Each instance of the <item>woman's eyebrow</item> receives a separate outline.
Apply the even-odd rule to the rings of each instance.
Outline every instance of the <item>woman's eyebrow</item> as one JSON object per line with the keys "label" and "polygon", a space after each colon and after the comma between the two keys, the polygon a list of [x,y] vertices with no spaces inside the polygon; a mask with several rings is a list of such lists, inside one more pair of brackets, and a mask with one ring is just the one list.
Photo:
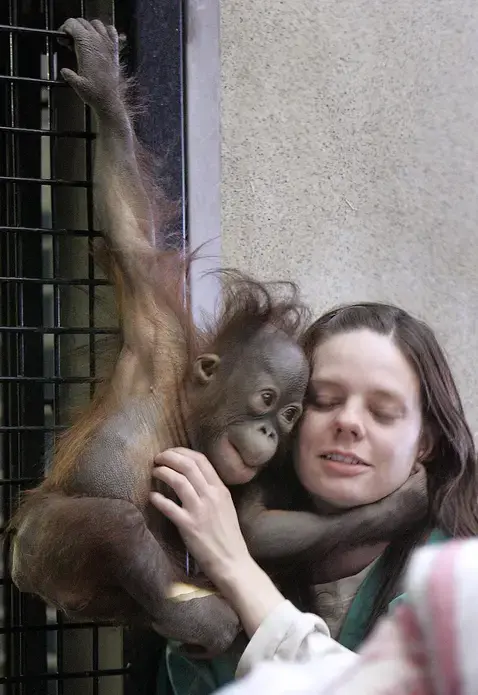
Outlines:
{"label": "woman's eyebrow", "polygon": [[341,383],[337,380],[317,378],[313,378],[309,381],[309,385],[315,387],[315,388],[320,387],[326,386],[339,387],[341,386]]}
{"label": "woman's eyebrow", "polygon": [[397,391],[379,388],[371,391],[371,392],[374,397],[378,397],[384,400],[389,401],[397,402],[401,405],[403,405],[405,400],[403,394]]}
{"label": "woman's eyebrow", "polygon": [[[370,389],[370,393],[373,397],[377,397],[387,401],[392,401],[403,406],[405,401],[404,395],[399,391],[392,389],[386,389],[379,387]],[[309,383],[309,387],[314,391],[319,388],[329,387],[336,388],[345,388],[344,384],[341,383],[339,379],[316,378],[312,378]]]}

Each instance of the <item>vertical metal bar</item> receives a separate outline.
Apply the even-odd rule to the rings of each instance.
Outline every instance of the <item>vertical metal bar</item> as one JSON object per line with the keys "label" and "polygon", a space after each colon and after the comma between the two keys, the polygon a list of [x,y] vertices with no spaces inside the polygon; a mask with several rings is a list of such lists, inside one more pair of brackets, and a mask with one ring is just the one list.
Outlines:
{"label": "vertical metal bar", "polygon": [[[16,86],[16,99],[14,105],[14,125],[29,128],[39,128],[41,124],[41,88],[32,82]],[[41,56],[43,48],[43,38],[14,35],[14,74],[37,79],[41,76]],[[41,478],[44,453],[44,439],[42,430],[19,435],[19,478]],[[44,393],[42,384],[28,383],[18,383],[19,394],[17,424],[44,427]],[[43,376],[43,341],[41,335],[28,333],[18,336],[19,356],[16,373],[20,376]],[[23,277],[42,277],[42,243],[39,235],[33,237],[17,234],[17,274]],[[22,668],[24,674],[38,673],[47,670],[47,645],[46,634],[40,630],[22,634]],[[23,184],[17,184],[15,197],[14,224],[29,226],[37,225],[41,217],[41,194],[39,186],[27,189]],[[18,325],[33,326],[43,325],[43,305],[41,293],[30,283],[18,283]],[[41,177],[41,148],[39,139],[18,135],[16,139],[17,176]],[[46,609],[42,601],[26,595],[20,595],[21,619],[24,624],[42,624],[45,620]],[[47,692],[46,684],[27,682],[22,686],[22,695],[39,695]],[[16,25],[23,25],[27,19],[24,6],[15,3],[16,17],[12,18]],[[34,12],[30,11],[27,16],[30,26],[41,26],[41,9],[37,6]]]}
{"label": "vertical metal bar", "polygon": [[[96,322],[95,312],[96,304],[95,288],[92,283],[88,288],[88,326],[90,330],[89,337],[89,377],[96,377],[96,350],[94,329]],[[87,229],[91,234],[88,238],[88,278],[94,280],[95,276],[94,255],[94,241],[93,188],[88,188],[86,192],[87,218]],[[92,666],[94,672],[99,670],[99,643],[98,626],[92,626]],[[84,142],[86,179],[93,181],[92,142]],[[84,104],[83,108],[84,112],[85,131],[92,132],[92,116],[90,108]],[[99,695],[99,677],[93,676],[93,682],[92,695]],[[87,16],[85,11],[84,0],[81,0],[81,17]],[[90,388],[90,397],[93,397],[95,385],[91,381]]]}
{"label": "vertical metal bar", "polygon": [[[82,386],[75,387],[61,381],[69,376],[82,376],[85,372],[83,365],[85,357],[88,365],[88,353],[80,352],[77,338],[73,336],[57,336],[54,343],[54,372],[59,384],[55,390],[54,410],[55,424],[65,425],[69,422],[68,412]],[[91,671],[93,667],[91,629],[71,630],[66,628],[66,621],[59,612],[57,618],[59,629],[57,633],[57,665],[60,676],[66,672]],[[84,229],[85,210],[83,191],[54,186],[52,190],[52,228]],[[83,139],[57,138],[52,149],[52,170],[60,179],[84,178]],[[83,261],[84,245],[82,240],[68,234],[54,237],[54,248],[53,270],[55,278],[68,278],[79,274],[83,276]],[[60,132],[66,130],[85,131],[83,111],[80,100],[70,88],[58,90],[54,88],[52,92],[52,108],[56,127]],[[75,290],[67,286],[54,288],[55,325],[87,325],[84,319],[83,289]],[[50,28],[57,30],[66,17],[82,15],[82,3],[78,0],[70,3],[53,0],[50,6]],[[92,675],[85,679],[59,679],[58,688],[66,695],[92,695]],[[75,55],[55,45],[60,65],[75,68]]]}
{"label": "vertical metal bar", "polygon": [[131,66],[135,72],[140,94],[146,94],[149,108],[137,121],[138,136],[149,150],[162,160],[162,168],[158,174],[170,197],[182,203],[181,214],[174,231],[173,244],[179,248],[185,248],[187,243],[186,214],[186,196],[185,155],[186,145],[184,65],[185,44],[184,27],[185,21],[183,0],[135,0],[135,23],[131,25],[128,37],[132,49],[130,54]]}
{"label": "vertical metal bar", "polygon": [[[56,612],[56,618],[59,628],[55,633],[51,632],[47,638],[48,655],[56,662],[56,670],[61,674],[64,670],[62,628],[63,618],[60,612]],[[51,317],[49,324],[56,328],[60,326],[60,288],[58,284],[44,287],[44,299],[45,309],[49,309],[48,313]],[[49,370],[56,377],[60,376],[60,337],[58,333],[53,333],[53,348],[51,356],[46,342],[44,342],[45,359],[50,358]],[[52,37],[46,36],[46,77],[49,81],[57,79],[56,60],[56,46]],[[60,386],[56,380],[50,389],[51,407],[46,406],[51,424],[55,427],[60,424],[58,414],[60,407]],[[59,236],[51,234],[48,239],[50,246],[51,262],[50,271],[51,277],[59,277]],[[56,112],[54,106],[54,88],[47,86],[47,124],[43,124],[50,130],[57,131]],[[55,159],[56,138],[48,137],[48,176],[53,179],[57,178]],[[54,0],[44,0],[44,29],[49,30],[54,30]],[[55,200],[50,187],[48,200],[49,206],[49,220],[44,218],[42,226],[46,228],[52,227],[56,218]],[[49,685],[49,691],[55,695],[64,695],[64,679],[59,679]],[[52,449],[55,445],[55,434],[53,434],[46,451],[46,458],[52,455]],[[48,663],[48,669],[53,664]],[[51,291],[52,297],[48,297]]]}
{"label": "vertical metal bar", "polygon": [[[130,67],[134,72],[140,95],[146,95],[148,107],[137,121],[136,129],[139,138],[150,152],[161,160],[163,166],[157,173],[169,196],[181,203],[181,213],[173,229],[167,230],[169,243],[180,249],[186,249],[187,236],[185,156],[186,148],[184,63],[185,47],[185,25],[184,4],[182,0],[135,0],[134,22],[127,27]],[[125,684],[125,695],[148,695],[155,691],[159,656],[165,641],[150,631],[141,632],[134,630],[125,633],[124,644],[124,661],[132,664],[132,672]]]}
{"label": "vertical metal bar", "polygon": [[[8,560],[8,545],[4,547],[3,562],[4,583],[3,588],[4,624],[9,627],[18,616],[12,598],[12,586],[6,571]],[[3,473],[6,478],[12,478],[12,462],[16,453],[13,449],[15,438],[10,432],[4,436],[2,452],[3,456]],[[14,250],[15,238],[3,239],[0,261],[2,265],[2,273],[10,274],[14,265]],[[13,319],[16,305],[13,287],[7,287],[1,294],[2,321]],[[12,374],[12,352],[15,336],[3,335],[2,373],[8,375]],[[11,634],[5,637],[5,667],[9,672],[18,658],[18,640]],[[11,420],[13,384],[4,384],[2,388],[3,421],[9,426]],[[2,71],[6,74],[11,74],[13,70],[13,55],[12,36],[2,43]],[[5,148],[3,161],[6,175],[12,175],[14,167],[13,135],[4,135]],[[12,122],[13,99],[13,84],[6,84],[3,93],[3,112],[4,122],[8,124]],[[12,185],[4,184],[5,209],[3,206],[0,214],[4,215],[6,224],[12,224],[13,193]],[[3,515],[2,524],[6,523],[11,514],[12,498],[11,486],[3,486]],[[1,4],[2,22],[12,23],[14,13],[13,0],[9,0],[8,5]],[[12,687],[7,686],[7,695],[11,695],[14,691]]]}

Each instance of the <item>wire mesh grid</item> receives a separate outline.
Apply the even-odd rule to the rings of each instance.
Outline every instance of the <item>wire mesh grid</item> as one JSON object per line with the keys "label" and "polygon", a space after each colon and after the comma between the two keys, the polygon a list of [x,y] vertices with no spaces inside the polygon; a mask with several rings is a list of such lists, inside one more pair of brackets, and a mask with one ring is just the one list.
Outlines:
{"label": "wire mesh grid", "polygon": [[[95,266],[90,252],[96,236],[93,218],[92,153],[93,135],[89,112],[58,78],[60,66],[69,58],[59,50],[56,30],[68,16],[94,16],[82,0],[64,2],[52,0],[3,0],[0,10],[0,163],[0,348],[1,352],[0,401],[0,457],[2,504],[2,524],[7,524],[21,491],[39,480],[48,464],[55,437],[67,424],[71,410],[88,399],[101,374],[99,342],[117,333],[111,289]],[[6,695],[42,695],[123,693],[129,666],[125,662],[121,629],[87,624],[68,624],[62,616],[35,597],[17,592],[8,575],[7,547],[3,556],[1,594],[2,626],[0,630],[0,686]],[[102,2],[102,14],[115,21],[113,0]]]}

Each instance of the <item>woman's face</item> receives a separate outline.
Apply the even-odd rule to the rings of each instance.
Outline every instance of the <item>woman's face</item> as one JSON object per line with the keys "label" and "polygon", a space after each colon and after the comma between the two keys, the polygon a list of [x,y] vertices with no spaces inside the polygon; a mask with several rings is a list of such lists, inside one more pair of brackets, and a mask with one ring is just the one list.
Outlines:
{"label": "woman's face", "polygon": [[299,430],[296,453],[296,469],[302,484],[325,507],[348,508],[377,501],[398,489],[408,478],[418,457],[421,439],[422,423],[419,382],[414,370],[391,339],[365,328],[331,337],[317,348],[314,359],[310,387],[310,402],[307,406]]}

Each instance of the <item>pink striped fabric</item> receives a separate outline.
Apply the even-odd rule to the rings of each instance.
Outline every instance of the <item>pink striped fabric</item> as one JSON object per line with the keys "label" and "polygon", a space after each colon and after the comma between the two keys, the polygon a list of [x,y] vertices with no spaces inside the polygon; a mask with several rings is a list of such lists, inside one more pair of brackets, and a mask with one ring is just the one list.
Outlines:
{"label": "pink striped fabric", "polygon": [[330,695],[457,695],[478,695],[478,540],[472,539],[424,547],[414,554],[407,573],[406,585],[407,601],[398,605],[391,615],[381,621],[361,650],[361,657],[353,668],[346,671],[327,691]]}

